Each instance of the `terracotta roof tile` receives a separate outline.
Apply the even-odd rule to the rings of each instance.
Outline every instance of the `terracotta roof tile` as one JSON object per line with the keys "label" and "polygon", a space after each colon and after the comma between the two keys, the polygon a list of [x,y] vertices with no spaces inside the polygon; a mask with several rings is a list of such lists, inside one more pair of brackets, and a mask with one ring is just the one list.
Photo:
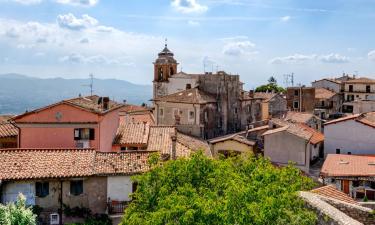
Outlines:
{"label": "terracotta roof tile", "polygon": [[251,146],[254,146],[256,142],[249,140],[243,136],[238,134],[231,134],[229,135],[221,136],[216,138],[210,139],[209,142],[211,143],[215,143],[224,141],[229,140],[234,140],[241,143]]}
{"label": "terracotta roof tile", "polygon": [[122,122],[119,126],[114,140],[114,144],[116,145],[137,144],[142,144],[146,145],[148,142],[149,131],[150,131],[149,127],[150,125],[146,123],[130,123]]}
{"label": "terracotta roof tile", "polygon": [[94,95],[92,96],[80,97],[66,100],[62,101],[64,102],[72,104],[76,106],[84,108],[84,109],[98,113],[105,113],[124,106],[124,105],[111,100],[109,100],[108,105],[108,109],[104,109],[103,106],[103,97],[97,96],[98,95]]}
{"label": "terracotta roof tile", "polygon": [[148,158],[152,152],[146,151],[128,151],[130,152],[111,153],[97,152],[95,159],[95,169],[94,173],[97,175],[106,175],[133,174],[149,171]]}
{"label": "terracotta roof tile", "polygon": [[264,100],[266,102],[270,101],[271,99],[277,95],[276,93],[264,92],[255,92],[254,94],[254,98],[260,98]]}
{"label": "terracotta roof tile", "polygon": [[344,121],[350,120],[354,120],[358,122],[372,127],[375,128],[375,112],[367,112],[369,113],[357,114],[353,115],[344,117],[326,122],[325,125],[328,125],[338,123]]}
{"label": "terracotta roof tile", "polygon": [[152,112],[148,111],[144,111],[128,112],[124,114],[126,115],[120,115],[120,123],[124,122],[127,123],[143,123],[143,122],[153,125],[155,124],[155,120]]}
{"label": "terracotta roof tile", "polygon": [[363,77],[359,78],[353,79],[343,82],[345,83],[350,84],[375,84],[375,79],[374,79]]}
{"label": "terracotta roof tile", "polygon": [[325,197],[331,198],[342,201],[348,203],[352,204],[359,205],[354,199],[350,197],[346,194],[336,189],[335,186],[331,185],[327,185],[325,186],[324,186],[311,190],[311,192],[322,196]]}
{"label": "terracotta roof tile", "polygon": [[315,91],[315,98],[318,99],[329,99],[333,97],[333,96],[337,94],[336,93],[327,89],[323,88],[316,88]]}
{"label": "terracotta roof tile", "polygon": [[179,92],[161,97],[154,99],[154,101],[177,102],[175,103],[186,103],[193,104],[191,103],[199,104],[212,103],[216,102],[216,100],[214,96],[209,94],[202,91],[197,88],[193,88],[191,89],[190,89]]}
{"label": "terracotta roof tile", "polygon": [[98,175],[121,175],[125,174],[129,175],[147,171],[149,169],[147,161],[148,157],[152,152],[144,151],[138,151],[115,153],[109,153],[97,152],[93,149],[5,149],[0,151],[0,180],[18,180],[50,178],[83,177]]}
{"label": "terracotta roof tile", "polygon": [[349,177],[353,176],[358,177],[362,177],[375,176],[375,157],[373,156],[346,155],[338,154],[328,154],[321,170],[321,175],[328,177]]}
{"label": "terracotta roof tile", "polygon": [[317,117],[310,113],[309,113],[300,112],[288,111],[284,119],[284,120],[292,122],[302,123],[306,123],[307,122],[312,118]]}
{"label": "terracotta roof tile", "polygon": [[292,134],[302,138],[308,141],[312,144],[317,144],[324,141],[324,135],[320,132],[314,129],[309,127],[306,125],[302,123],[288,123],[278,128],[272,129],[263,133],[263,136],[285,131]]}
{"label": "terracotta roof tile", "polygon": [[[207,156],[212,156],[208,143],[204,140],[177,132],[177,143],[185,147],[189,151],[185,151],[189,153],[187,156],[193,151],[202,150],[205,154]],[[177,149],[177,153],[179,152]]]}
{"label": "terracotta roof tile", "polygon": [[14,137],[18,136],[18,128],[16,127],[12,124],[7,122],[3,123],[0,122],[0,138]]}
{"label": "terracotta roof tile", "polygon": [[19,179],[50,178],[77,177],[88,176],[92,175],[95,156],[95,149],[7,149],[5,150],[0,150],[0,180]]}
{"label": "terracotta roof tile", "polygon": [[170,154],[171,152],[172,141],[171,140],[171,134],[173,134],[176,132],[176,128],[173,126],[150,126],[149,140],[147,148],[148,151],[158,151],[162,153],[163,154]]}

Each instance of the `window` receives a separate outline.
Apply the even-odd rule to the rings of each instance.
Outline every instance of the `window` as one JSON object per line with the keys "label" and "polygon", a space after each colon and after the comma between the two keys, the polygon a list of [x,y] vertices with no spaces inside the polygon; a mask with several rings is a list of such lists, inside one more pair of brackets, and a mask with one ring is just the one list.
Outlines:
{"label": "window", "polygon": [[187,84],[186,85],[186,90],[191,89],[191,84],[189,83]]}
{"label": "window", "polygon": [[340,154],[340,149],[336,149],[336,154]]}
{"label": "window", "polygon": [[351,152],[346,153],[349,155],[351,155]]}
{"label": "window", "polygon": [[352,181],[352,186],[355,187],[359,187],[360,185],[360,181]]}
{"label": "window", "polygon": [[49,195],[49,182],[36,182],[35,185],[35,194],[37,197],[41,197],[41,198],[45,197]]}
{"label": "window", "polygon": [[293,103],[293,107],[294,109],[298,109],[299,107],[299,102],[298,101],[294,101]]}
{"label": "window", "polygon": [[370,93],[371,92],[371,88],[370,85],[366,85],[366,93]]}
{"label": "window", "polygon": [[324,107],[325,105],[325,101],[323,101],[325,100],[321,101],[321,106]]}
{"label": "window", "polygon": [[189,111],[189,120],[194,120],[194,111]]}
{"label": "window", "polygon": [[353,85],[349,85],[349,92],[353,92]]}
{"label": "window", "polygon": [[373,181],[370,182],[370,187],[373,189],[375,189],[375,182]]}
{"label": "window", "polygon": [[163,108],[159,108],[159,113],[160,117],[164,117],[164,109]]}
{"label": "window", "polygon": [[294,90],[294,94],[295,96],[299,96],[299,90]]}
{"label": "window", "polygon": [[237,108],[234,108],[234,113],[237,114],[238,112],[237,113]]}
{"label": "window", "polygon": [[75,181],[70,181],[70,194],[76,196],[81,195],[83,192],[83,182],[82,180],[79,180]]}
{"label": "window", "polygon": [[95,129],[91,128],[77,128],[75,129],[74,130],[74,140],[94,140],[95,138]]}

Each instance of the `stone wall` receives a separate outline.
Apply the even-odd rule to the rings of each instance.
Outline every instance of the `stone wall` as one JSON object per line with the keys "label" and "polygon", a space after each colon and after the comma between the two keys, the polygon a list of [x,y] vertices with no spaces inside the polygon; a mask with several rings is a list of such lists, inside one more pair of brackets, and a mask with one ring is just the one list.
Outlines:
{"label": "stone wall", "polygon": [[327,198],[313,193],[307,192],[300,192],[299,194],[301,198],[305,201],[307,207],[315,211],[318,217],[317,225],[354,225],[371,224],[375,224],[373,217],[370,213],[371,209],[347,203],[337,200],[331,198]]}

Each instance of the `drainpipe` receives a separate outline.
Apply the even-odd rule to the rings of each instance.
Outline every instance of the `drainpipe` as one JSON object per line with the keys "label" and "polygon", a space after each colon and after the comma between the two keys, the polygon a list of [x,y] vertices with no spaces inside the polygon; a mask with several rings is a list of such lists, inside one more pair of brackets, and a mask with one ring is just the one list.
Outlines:
{"label": "drainpipe", "polygon": [[172,132],[171,138],[172,142],[171,156],[172,160],[176,160],[176,144],[177,140],[176,129],[173,134]]}
{"label": "drainpipe", "polygon": [[60,180],[60,193],[59,200],[60,204],[59,213],[59,220],[60,218],[59,224],[62,225],[63,225],[63,219],[62,221],[63,211],[63,182],[64,181]]}

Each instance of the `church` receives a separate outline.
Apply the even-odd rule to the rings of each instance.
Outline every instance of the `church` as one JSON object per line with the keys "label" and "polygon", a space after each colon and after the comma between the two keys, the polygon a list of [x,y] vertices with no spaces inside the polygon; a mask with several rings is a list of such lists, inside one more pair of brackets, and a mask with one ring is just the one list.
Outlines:
{"label": "church", "polygon": [[243,84],[240,80],[240,76],[228,74],[222,70],[215,73],[190,74],[183,72],[177,72],[178,62],[174,57],[174,53],[169,50],[166,43],[164,49],[159,53],[157,58],[154,63],[153,97],[154,113],[155,120],[157,125],[176,126],[180,132],[206,139],[237,132],[246,129],[249,124],[262,120],[262,99],[255,98],[252,92],[247,92],[243,90]]}

